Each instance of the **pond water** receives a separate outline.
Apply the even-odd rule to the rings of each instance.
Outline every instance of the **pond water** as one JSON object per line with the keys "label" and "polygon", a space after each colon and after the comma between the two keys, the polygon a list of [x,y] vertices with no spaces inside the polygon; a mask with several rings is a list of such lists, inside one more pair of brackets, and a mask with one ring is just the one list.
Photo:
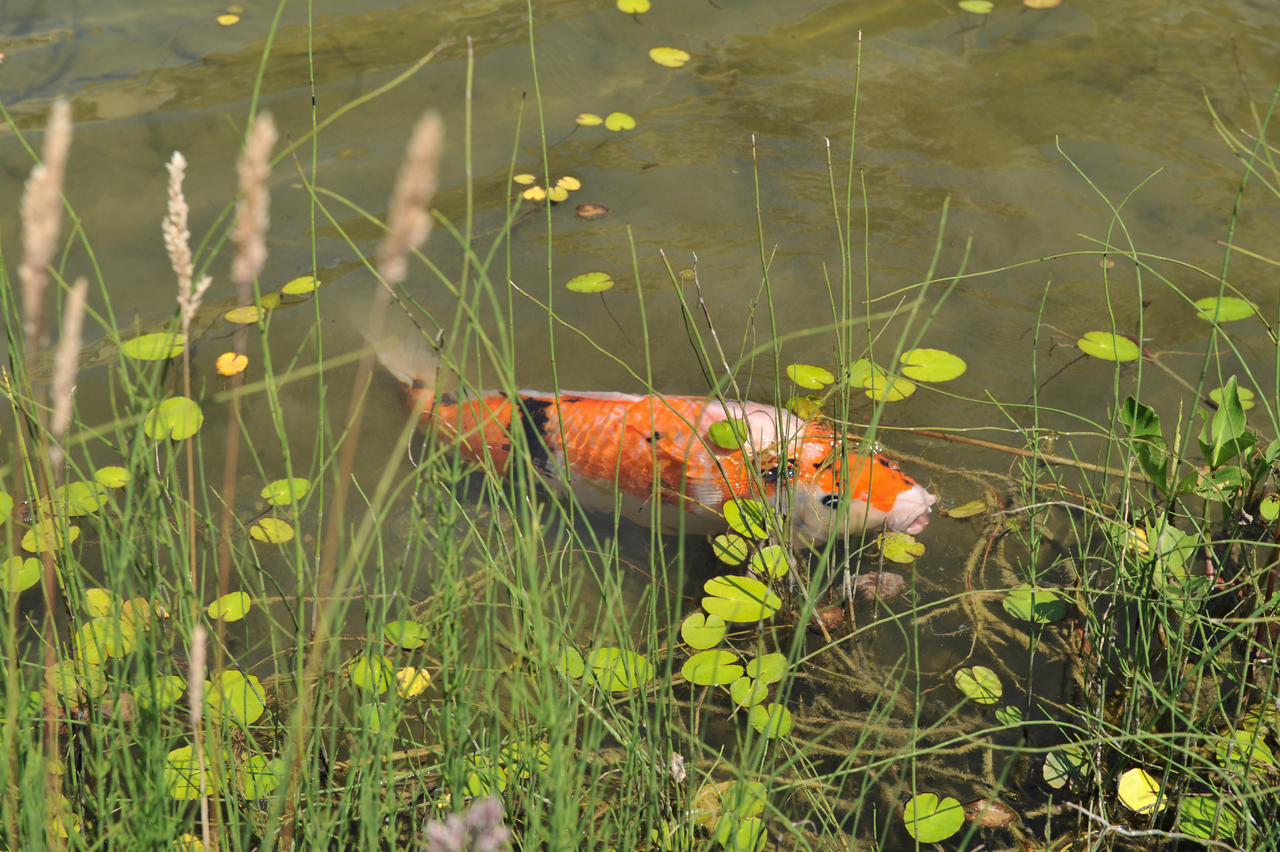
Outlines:
{"label": "pond water", "polygon": [[[545,299],[550,281],[558,314],[641,373],[639,299],[648,317],[654,387],[684,394],[706,390],[660,250],[676,271],[696,266],[707,308],[731,354],[767,342],[756,182],[775,325],[781,335],[831,324],[842,266],[827,165],[832,160],[842,205],[846,190],[855,81],[860,77],[854,163],[866,186],[853,186],[854,292],[885,311],[926,276],[936,249],[938,278],[969,271],[928,323],[920,344],[955,351],[970,364],[963,378],[885,409],[889,426],[972,430],[980,437],[1022,447],[1030,418],[1020,409],[1037,389],[1046,408],[1106,422],[1112,398],[1112,365],[1076,359],[1075,338],[1097,328],[1140,333],[1182,375],[1194,383],[1208,329],[1181,295],[1122,259],[1105,272],[1096,254],[1029,260],[1096,249],[1114,223],[1106,199],[1125,206],[1115,243],[1217,272],[1241,166],[1212,129],[1206,96],[1230,129],[1251,127],[1250,99],[1264,109],[1280,62],[1280,22],[1268,0],[1213,0],[1206,4],[1072,0],[1045,12],[1002,1],[990,16],[966,15],[947,3],[738,0],[657,3],[645,16],[624,15],[610,3],[569,0],[538,4],[532,30],[542,113],[535,102],[526,6],[497,0],[441,0],[412,4],[324,1],[286,6],[271,45],[258,103],[273,113],[285,140],[297,139],[334,110],[388,82],[437,45],[447,46],[408,81],[336,121],[275,169],[265,290],[315,269],[322,282],[320,315],[329,352],[354,348],[373,282],[346,238],[372,256],[380,233],[345,204],[327,200],[335,221],[312,215],[304,178],[381,217],[412,124],[426,108],[440,111],[449,130],[436,208],[457,223],[466,215],[465,116],[469,43],[474,51],[470,156],[479,244],[485,249],[505,217],[511,167],[542,174],[541,122],[552,175],[574,174],[583,188],[551,212],[555,257],[548,271],[546,222],[541,213],[519,220],[510,247],[510,275],[517,286]],[[190,161],[187,196],[198,241],[234,195],[234,160],[274,10],[255,5],[234,26],[218,26],[209,7],[141,0],[128,6],[50,2],[10,11],[0,95],[16,127],[35,143],[53,97],[71,99],[77,127],[66,187],[122,323],[168,317],[175,288],[158,234],[165,198],[164,163],[176,148]],[[553,368],[545,310],[517,297],[514,344],[523,386],[639,390],[629,373],[572,332],[556,329]],[[918,568],[938,598],[957,585],[974,533],[968,524],[939,520],[922,536],[931,549]],[[1007,454],[892,433],[886,443],[945,467],[1010,468]],[[1261,397],[1274,396],[1274,348],[1261,327],[1234,326],[1237,358],[1255,369]],[[1274,320],[1278,309],[1273,270],[1238,256],[1230,266],[1230,282]],[[12,128],[0,128],[0,194],[17,199],[31,162]],[[273,343],[285,354],[305,345],[316,319],[310,309],[281,312],[272,325]],[[787,342],[780,362],[835,363],[834,336],[824,331]],[[1265,252],[1280,218],[1275,207],[1247,211],[1236,241]],[[1094,453],[1083,419],[1063,414],[1039,422],[1064,433],[1054,451]],[[1217,284],[1182,265],[1152,261],[1190,299],[1218,294]],[[1147,366],[1142,378],[1146,401],[1173,409],[1187,392],[1168,376]],[[566,293],[563,282],[593,268],[609,270],[620,284],[602,298]],[[448,314],[450,295],[419,265],[406,286],[428,307]],[[637,127],[619,133],[574,124],[576,114],[632,114]],[[776,366],[771,354],[743,368],[763,398],[773,394]],[[939,476],[931,483],[952,507],[978,496],[962,479]],[[658,44],[683,47],[693,58],[681,69],[660,68],[646,53]],[[8,204],[0,228],[11,270],[19,243],[16,203]],[[438,231],[426,252],[446,270],[457,270],[460,252]],[[389,445],[399,424],[390,416],[365,421],[369,446]],[[213,299],[233,296],[226,253],[212,262]],[[304,423],[315,385],[304,382],[281,390]],[[889,361],[906,324],[894,320],[875,344],[878,358]],[[938,669],[969,646],[963,637],[935,645]],[[331,377],[333,411],[345,411],[349,371]],[[200,381],[214,390],[213,346],[200,348]],[[75,247],[67,260],[68,277],[92,273],[85,251]],[[608,206],[608,216],[588,222],[572,214],[580,201]],[[390,382],[377,386],[369,405],[399,405]],[[249,427],[271,431],[266,410],[249,406]],[[226,414],[211,413],[207,444],[215,448]],[[82,410],[106,399],[85,385]],[[962,619],[936,628],[939,637],[965,629]],[[946,282],[932,286],[925,310],[937,304]],[[892,662],[901,650],[891,641],[880,655]]]}

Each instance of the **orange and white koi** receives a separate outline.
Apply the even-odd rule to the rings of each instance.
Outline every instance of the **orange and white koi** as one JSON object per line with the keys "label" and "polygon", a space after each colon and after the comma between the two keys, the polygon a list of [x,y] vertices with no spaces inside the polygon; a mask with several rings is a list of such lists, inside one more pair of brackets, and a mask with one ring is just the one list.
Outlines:
{"label": "orange and white koi", "polygon": [[[438,356],[424,343],[416,348],[398,343],[378,347],[380,361],[399,380],[426,433],[458,442],[462,453],[501,474],[507,470],[520,443],[530,462],[554,491],[570,491],[587,509],[614,511],[647,527],[654,521],[653,500],[659,500],[658,522],[664,532],[704,533],[724,531],[723,507],[728,501],[745,498],[764,499],[785,517],[793,544],[814,547],[832,538],[882,528],[916,534],[925,528],[937,498],[882,454],[860,455],[842,452],[840,435],[824,420],[804,420],[784,409],[759,403],[690,396],[596,392],[489,392],[461,398],[447,391]],[[707,435],[713,424],[732,418],[747,426],[740,447],[726,450]],[[512,441],[516,432],[523,434],[523,442]]]}

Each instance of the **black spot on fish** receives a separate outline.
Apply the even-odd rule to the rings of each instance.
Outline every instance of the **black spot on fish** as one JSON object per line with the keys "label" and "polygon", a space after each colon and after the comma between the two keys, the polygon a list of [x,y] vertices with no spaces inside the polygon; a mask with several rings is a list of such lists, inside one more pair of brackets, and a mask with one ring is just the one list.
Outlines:
{"label": "black spot on fish", "polygon": [[582,397],[569,395],[570,396],[561,396],[559,400],[563,403],[575,403],[581,401]]}
{"label": "black spot on fish", "polygon": [[661,431],[655,431],[645,438],[648,443],[652,444],[657,441],[659,441],[663,438]]}
{"label": "black spot on fish", "polygon": [[515,407],[517,414],[521,419],[522,429],[533,466],[544,473],[549,470],[549,451],[544,437],[549,417],[548,410],[552,404],[550,401],[524,397],[520,397]]}

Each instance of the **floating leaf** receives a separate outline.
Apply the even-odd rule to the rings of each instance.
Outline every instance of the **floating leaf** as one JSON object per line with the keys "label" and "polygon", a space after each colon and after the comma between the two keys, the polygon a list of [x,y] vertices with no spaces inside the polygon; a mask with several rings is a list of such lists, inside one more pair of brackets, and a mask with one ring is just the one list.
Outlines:
{"label": "floating leaf", "polygon": [[[1054,8],[1061,4],[1062,0],[1023,0],[1024,6],[1030,9],[1037,10],[1045,10]],[[1104,258],[1102,262],[1110,264],[1109,268],[1114,266],[1114,261]]]}
{"label": "floating leaf", "polygon": [[92,618],[102,617],[110,614],[118,598],[113,591],[102,588],[87,588],[84,593],[85,612]]}
{"label": "floating leaf", "polygon": [[63,659],[50,668],[46,669],[46,682],[55,692],[73,703],[78,703],[86,697],[92,699],[101,696],[106,690],[106,679],[100,666],[86,663],[78,659]]}
{"label": "floating leaf", "polygon": [[960,669],[954,676],[954,683],[964,695],[979,704],[995,704],[1002,695],[1003,688],[998,676],[992,669],[982,666],[974,666]]}
{"label": "floating leaf", "polygon": [[883,374],[877,374],[867,377],[862,383],[867,396],[873,400],[890,402],[899,401],[912,395],[916,389],[916,384],[902,377],[889,377]]}
{"label": "floating leaf", "polygon": [[222,376],[229,377],[242,372],[248,367],[248,356],[229,351],[219,355],[215,362],[215,369]]}
{"label": "floating leaf", "polygon": [[606,128],[612,131],[630,130],[636,126],[636,122],[633,117],[625,113],[614,111],[604,118],[604,124]]}
{"label": "floating leaf", "polygon": [[309,480],[298,477],[275,480],[266,485],[261,492],[261,497],[273,506],[283,506],[292,504],[299,500],[308,493],[310,486]]}
{"label": "floating leaf", "polygon": [[779,681],[785,673],[787,668],[787,660],[784,654],[778,653],[769,653],[757,657],[748,662],[745,669],[746,675],[767,684]]}
{"label": "floating leaf", "polygon": [[0,570],[0,583],[6,591],[19,593],[34,586],[40,582],[43,570],[41,561],[37,558],[14,555],[5,560]]}
{"label": "floating leaf", "polygon": [[286,764],[281,758],[270,759],[260,754],[251,754],[239,768],[239,787],[244,798],[253,800],[268,798],[286,776]]}
{"label": "floating leaf", "polygon": [[746,561],[749,551],[749,544],[746,539],[736,534],[730,533],[716,536],[712,541],[713,553],[718,560],[728,565],[738,565]]}
{"label": "floating leaf", "polygon": [[513,182],[517,184],[526,186],[534,184],[537,179],[535,175],[528,173],[521,173],[513,176]]}
{"label": "floating leaf", "polygon": [[161,332],[141,335],[121,343],[120,352],[127,357],[137,360],[163,360],[174,357],[182,352],[186,344],[186,336],[175,332]]}
{"label": "floating leaf", "polygon": [[909,534],[895,531],[889,531],[881,534],[877,539],[877,543],[885,559],[900,564],[908,564],[925,553],[925,545]]}
{"label": "floating leaf", "polygon": [[270,544],[281,544],[286,543],[294,538],[295,532],[291,525],[283,520],[268,517],[260,519],[249,528],[249,535],[256,540]]}
{"label": "floating leaf", "polygon": [[568,190],[563,187],[557,185],[549,188],[546,192],[547,197],[551,202],[556,203],[565,201],[568,197]]}
{"label": "floating leaf", "polygon": [[604,122],[603,118],[593,113],[581,113],[575,119],[576,123],[582,126],[597,126]]}
{"label": "floating leaf", "polygon": [[32,553],[52,552],[60,549],[66,544],[75,542],[80,534],[79,528],[73,525],[65,525],[57,519],[45,519],[34,524],[23,536],[20,543],[23,549]]}
{"label": "floating leaf", "polygon": [[791,364],[786,367],[786,372],[791,381],[800,387],[811,390],[818,390],[835,381],[835,376],[824,368],[805,364]]}
{"label": "floating leaf", "polygon": [[749,677],[744,676],[731,683],[730,690],[730,695],[735,704],[746,707],[754,706],[764,701],[768,696],[768,684]]}
{"label": "floating leaf", "polygon": [[944,350],[929,348],[915,348],[901,354],[902,374],[915,381],[938,382],[950,381],[962,375],[967,369],[966,363],[962,358]]}
{"label": "floating leaf", "polygon": [[[195,755],[193,746],[188,745],[175,749],[168,753],[163,773],[165,787],[172,798],[183,800],[199,799],[202,794],[199,763]],[[212,787],[212,780],[208,777],[209,768],[206,762],[205,769],[205,782],[208,787]]]}
{"label": "floating leaf", "polygon": [[347,663],[346,670],[351,682],[359,689],[380,694],[385,693],[395,681],[395,668],[391,660],[383,655],[373,654],[359,654]]}
{"label": "floating leaf", "polygon": [[157,440],[165,438],[176,440],[183,440],[192,436],[200,429],[203,421],[203,414],[199,406],[189,398],[182,396],[174,396],[166,399],[147,412],[144,422],[144,432],[150,437]]}
{"label": "floating leaf", "polygon": [[[1246,411],[1254,407],[1255,394],[1251,389],[1244,387],[1236,387],[1237,395],[1241,408]],[[1220,407],[1224,404],[1224,398],[1225,386],[1208,391],[1208,395],[1211,400]]]}
{"label": "floating leaf", "polygon": [[1045,782],[1054,789],[1060,789],[1070,781],[1077,787],[1087,782],[1090,765],[1089,755],[1085,748],[1077,744],[1069,744],[1048,752],[1041,772]]}
{"label": "floating leaf", "polygon": [[849,365],[845,372],[845,379],[851,386],[864,387],[869,379],[878,373],[884,372],[867,358],[859,358]]}
{"label": "floating leaf", "polygon": [[376,734],[382,731],[389,720],[394,720],[394,715],[386,705],[376,702],[359,705],[356,711],[356,717],[363,729]]}
{"label": "floating leaf", "polygon": [[962,519],[976,516],[985,513],[991,508],[985,499],[980,498],[950,509],[943,509],[942,513],[954,519]]}
{"label": "floating leaf", "polygon": [[761,852],[767,839],[764,821],[758,817],[737,818],[726,815],[717,825],[712,839],[725,849],[735,852]]}
{"label": "floating leaf", "polygon": [[309,275],[305,275],[293,279],[285,284],[281,289],[282,294],[295,296],[308,294],[316,290],[320,285],[320,281],[313,276]]}
{"label": "floating leaf", "polygon": [[751,707],[748,714],[748,722],[755,730],[768,738],[773,739],[788,736],[792,727],[792,718],[789,710],[784,706],[778,703],[756,704]]}
{"label": "floating leaf", "polygon": [[1086,354],[1096,358],[1121,362],[1135,360],[1139,358],[1141,354],[1140,346],[1128,338],[1104,331],[1090,331],[1077,341],[1078,348]]}
{"label": "floating leaf", "polygon": [[781,606],[781,599],[762,582],[752,577],[732,576],[718,576],[707,581],[703,587],[709,596],[702,599],[702,606],[708,612],[730,622],[753,623],[772,616]]}
{"label": "floating leaf", "polygon": [[744,420],[727,416],[725,419],[717,421],[708,427],[708,436],[712,443],[723,449],[730,450],[739,449],[749,436],[748,426]]}
{"label": "floating leaf", "polygon": [[681,636],[684,642],[696,650],[704,650],[713,647],[723,639],[727,631],[726,621],[718,616],[695,612],[686,617],[681,624]]}
{"label": "floating leaf", "polygon": [[546,199],[547,193],[545,189],[540,186],[532,186],[521,193],[521,197],[527,200],[535,202],[540,202]]}
{"label": "floating leaf", "polygon": [[129,472],[125,468],[117,466],[104,466],[96,470],[94,474],[95,481],[107,488],[121,488],[129,482],[130,478]]}
{"label": "floating leaf", "polygon": [[656,63],[663,66],[673,68],[683,67],[689,60],[691,55],[683,49],[671,47],[654,47],[649,50],[649,56]]}
{"label": "floating leaf", "polygon": [[412,621],[403,620],[389,623],[384,627],[384,636],[387,642],[408,651],[425,646],[428,634],[425,625]]}
{"label": "floating leaf", "polygon": [[1225,296],[1220,299],[1216,297],[1207,297],[1196,300],[1193,304],[1197,311],[1198,318],[1208,321],[1212,321],[1216,318],[1218,322],[1238,321],[1253,316],[1257,310],[1256,306],[1247,300],[1236,297]]}
{"label": "floating leaf", "polygon": [[1046,589],[1034,588],[1028,583],[1012,588],[1002,601],[1003,608],[1016,618],[1034,623],[1045,624],[1065,617],[1067,610],[1065,602],[1053,591]]}
{"label": "floating leaf", "polygon": [[218,15],[215,18],[216,23],[223,27],[230,27],[240,22],[241,16],[235,13],[226,12]]}
{"label": "floating leaf", "polygon": [[5,523],[10,517],[13,510],[14,504],[12,496],[6,492],[0,490],[0,524]]}
{"label": "floating leaf", "polygon": [[1118,799],[1129,809],[1139,813],[1157,812],[1167,806],[1168,800],[1160,791],[1157,781],[1143,769],[1134,767],[1124,772],[1118,780],[1117,787]]}
{"label": "floating leaf", "polygon": [[608,214],[608,208],[602,205],[593,203],[581,203],[575,208],[576,214],[579,218],[590,220],[601,218]]}
{"label": "floating leaf", "polygon": [[1273,492],[1264,497],[1259,504],[1259,514],[1262,519],[1269,523],[1274,522],[1280,515],[1280,494]]}
{"label": "floating leaf", "polygon": [[818,399],[812,395],[804,395],[790,398],[787,403],[788,410],[803,420],[810,420],[817,419],[821,414],[821,405]]}
{"label": "floating leaf", "polygon": [[174,675],[164,675],[154,680],[146,679],[134,684],[132,694],[139,709],[145,712],[160,713],[175,704],[185,692],[186,686],[183,680]]}
{"label": "floating leaf", "polygon": [[758,500],[744,499],[728,500],[723,507],[724,515],[727,522],[733,530],[746,537],[756,539],[767,539],[769,522],[777,519],[765,504]]}
{"label": "floating leaf", "polygon": [[71,516],[85,516],[95,512],[105,503],[106,487],[96,482],[77,481],[65,484],[54,491],[53,501],[55,513]]}
{"label": "floating leaf", "polygon": [[1020,725],[1023,720],[1023,715],[1021,709],[1013,706],[1005,706],[996,710],[994,714],[996,719],[1003,725],[1012,726]]}
{"label": "floating leaf", "polygon": [[569,280],[566,285],[569,290],[582,293],[595,293],[605,291],[613,287],[615,283],[608,272],[594,271],[578,275]]}
{"label": "floating leaf", "polygon": [[244,618],[251,607],[251,601],[250,596],[242,591],[238,591],[229,593],[218,598],[207,607],[206,612],[211,619],[227,622],[234,622]]}
{"label": "floating leaf", "polygon": [[581,678],[585,672],[585,662],[580,652],[571,646],[566,646],[561,651],[556,664],[556,669],[567,676],[574,679]]}
{"label": "floating leaf", "polygon": [[959,801],[951,797],[940,799],[935,793],[921,793],[909,800],[905,806],[903,819],[907,832],[920,843],[927,844],[936,843],[950,837],[960,830],[964,822],[965,811]]}
{"label": "floating leaf", "polygon": [[73,637],[73,646],[75,655],[86,663],[93,665],[99,664],[109,657],[121,657],[131,652],[136,645],[136,637],[134,629],[131,624],[118,618],[99,617],[82,624]]}
{"label": "floating leaf", "polygon": [[1276,764],[1274,755],[1259,732],[1248,730],[1238,730],[1219,740],[1215,747],[1215,755],[1219,764],[1229,771],[1240,774],[1252,774],[1259,775],[1274,771]]}
{"label": "floating leaf", "polygon": [[755,573],[771,579],[778,579],[786,576],[790,569],[789,552],[786,547],[779,545],[770,545],[760,549],[750,558],[749,569]]}
{"label": "floating leaf", "polygon": [[653,666],[645,657],[634,652],[614,647],[594,649],[587,657],[586,664],[591,670],[593,681],[604,689],[612,691],[626,691],[640,688],[652,679],[654,672]]}
{"label": "floating leaf", "polygon": [[728,685],[743,676],[743,667],[739,664],[737,656],[729,651],[721,649],[702,651],[690,657],[682,667],[681,674],[689,682],[698,685]]}
{"label": "floating leaf", "polygon": [[1177,826],[1180,831],[1193,837],[1205,840],[1228,840],[1234,836],[1239,826],[1239,817],[1235,811],[1223,801],[1213,796],[1186,795],[1181,800]]}
{"label": "floating leaf", "polygon": [[581,188],[581,181],[575,177],[566,175],[558,178],[555,185],[569,192],[576,191]]}
{"label": "floating leaf", "polygon": [[397,694],[402,698],[408,699],[418,696],[430,686],[432,680],[427,668],[405,667],[397,670],[395,674],[397,685]]}
{"label": "floating leaf", "polygon": [[243,725],[251,724],[259,719],[265,711],[265,692],[258,678],[252,675],[246,675],[237,669],[229,669],[218,673],[212,681],[206,681],[205,705],[211,714],[226,716]]}
{"label": "floating leaf", "polygon": [[617,8],[624,13],[633,14],[642,14],[646,12],[650,9],[650,0],[617,0]]}

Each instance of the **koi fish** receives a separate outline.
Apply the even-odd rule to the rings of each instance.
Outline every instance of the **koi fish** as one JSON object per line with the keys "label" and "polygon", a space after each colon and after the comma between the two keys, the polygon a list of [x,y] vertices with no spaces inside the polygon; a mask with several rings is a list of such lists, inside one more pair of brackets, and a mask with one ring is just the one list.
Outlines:
{"label": "koi fish", "polygon": [[[653,525],[653,500],[660,501],[658,520],[662,532],[707,533],[725,530],[724,507],[728,501],[745,498],[761,499],[784,515],[794,545],[815,547],[832,538],[881,528],[915,534],[925,529],[937,498],[882,454],[860,455],[842,452],[840,437],[825,420],[805,420],[784,409],[762,403],[678,395],[525,390],[458,396],[446,389],[457,382],[442,367],[438,355],[420,338],[416,344],[397,341],[376,347],[379,359],[401,386],[425,433],[458,443],[463,454],[502,475],[514,461],[514,432],[523,433],[523,451],[553,492],[571,492],[587,509],[618,512],[643,526]],[[709,439],[711,426],[732,418],[747,428],[738,448],[728,450]]]}

